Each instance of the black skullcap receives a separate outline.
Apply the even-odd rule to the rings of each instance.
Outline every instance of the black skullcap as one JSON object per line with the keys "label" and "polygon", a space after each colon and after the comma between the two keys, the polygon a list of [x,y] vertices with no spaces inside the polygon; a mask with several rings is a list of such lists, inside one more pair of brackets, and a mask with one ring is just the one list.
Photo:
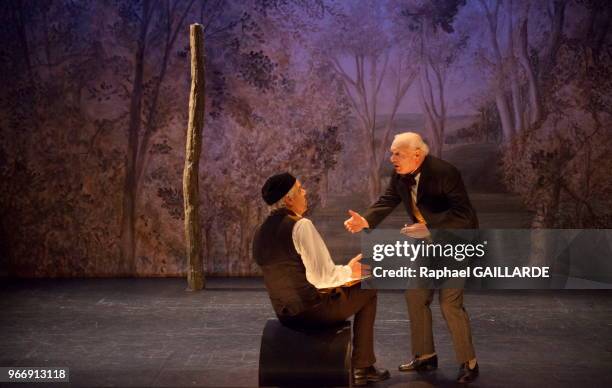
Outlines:
{"label": "black skullcap", "polygon": [[262,188],[262,196],[265,202],[269,205],[271,205],[275,203],[285,196],[291,189],[296,182],[296,178],[289,173],[285,172],[280,174],[274,175],[267,179],[265,183]]}

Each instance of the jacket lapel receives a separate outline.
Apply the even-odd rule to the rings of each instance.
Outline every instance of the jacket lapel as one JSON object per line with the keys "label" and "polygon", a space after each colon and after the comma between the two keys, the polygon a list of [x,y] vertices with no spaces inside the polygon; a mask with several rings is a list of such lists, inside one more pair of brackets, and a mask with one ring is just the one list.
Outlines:
{"label": "jacket lapel", "polygon": [[400,175],[393,171],[394,177],[396,179],[395,186],[398,193],[402,199],[404,202],[408,195],[408,190],[405,184]]}
{"label": "jacket lapel", "polygon": [[422,164],[421,169],[417,191],[417,205],[425,192],[425,187],[427,186],[429,178],[431,177],[429,165],[430,161],[430,157],[431,156],[427,155],[424,160]]}

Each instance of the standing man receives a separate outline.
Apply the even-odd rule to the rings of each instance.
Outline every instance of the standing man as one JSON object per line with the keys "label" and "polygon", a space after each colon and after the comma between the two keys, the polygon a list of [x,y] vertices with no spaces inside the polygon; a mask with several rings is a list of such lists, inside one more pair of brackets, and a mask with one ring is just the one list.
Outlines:
{"label": "standing man", "polygon": [[[369,269],[360,263],[361,255],[356,256],[346,265],[335,265],[324,242],[311,221],[302,217],[307,209],[306,191],[298,180],[287,172],[269,177],[262,189],[262,197],[270,207],[270,214],[255,233],[253,244],[253,257],[262,270],[266,287],[275,312],[281,322],[287,326],[300,327],[333,326],[354,315],[352,364],[353,368],[353,385],[362,385],[387,379],[391,376],[388,371],[374,367],[376,359],[374,354],[373,331],[376,312],[377,294],[376,290],[361,289],[358,281],[352,286],[346,285],[361,278],[362,270]],[[335,288],[333,292],[323,292],[319,290]]]}
{"label": "standing man", "polygon": [[[415,238],[423,238],[429,235],[429,229],[478,229],[478,220],[470,202],[459,171],[449,163],[428,154],[429,149],[418,133],[406,132],[395,136],[391,149],[391,156],[390,160],[394,167],[394,172],[384,194],[362,215],[349,209],[350,218],[345,221],[345,228],[354,234],[365,228],[374,228],[402,202],[413,223],[402,230],[406,234]],[[424,371],[437,369],[437,357],[434,346],[430,305],[433,299],[434,289],[408,289],[405,294],[410,321],[413,360],[399,366],[399,371]],[[461,383],[471,382],[478,376],[479,370],[472,341],[469,319],[463,305],[463,289],[447,289],[439,289],[439,300],[442,313],[450,331],[457,359],[461,365],[457,381]]]}

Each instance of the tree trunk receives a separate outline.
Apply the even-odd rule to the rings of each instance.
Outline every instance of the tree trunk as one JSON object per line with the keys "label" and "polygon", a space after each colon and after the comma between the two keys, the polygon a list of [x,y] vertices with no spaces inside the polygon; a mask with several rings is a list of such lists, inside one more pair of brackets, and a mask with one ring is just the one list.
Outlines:
{"label": "tree trunk", "polygon": [[[148,115],[145,122],[144,133],[140,142],[136,164],[136,183],[138,187],[141,187],[140,183],[150,155],[148,149],[150,141],[157,128],[157,105],[159,98],[161,89],[167,70],[174,44],[188,12],[191,8],[194,0],[191,0],[183,12],[174,30],[167,29],[166,34],[166,40],[159,73],[153,91]],[[167,14],[167,21],[169,27],[174,17],[174,12]]]}
{"label": "tree trunk", "polygon": [[123,195],[120,246],[122,261],[121,275],[135,275],[136,271],[135,252],[135,224],[136,202],[136,164],[138,149],[139,135],[141,124],[141,116],[143,85],[144,59],[150,14],[149,13],[149,1],[144,1],[141,26],[135,59],[135,71],[130,106],[130,118],[128,132],[128,146],[125,161],[125,178],[123,188]]}
{"label": "tree trunk", "polygon": [[376,163],[376,159],[372,156],[370,159],[370,168],[368,169],[369,173],[368,186],[368,191],[369,199],[372,203],[377,200],[381,193],[381,187],[379,171],[377,169],[378,163]]}
{"label": "tree trunk", "polygon": [[431,150],[431,154],[437,157],[442,157],[442,153],[444,138],[444,129],[445,119],[437,113],[437,109],[433,100],[428,101],[424,94],[423,83],[421,82],[420,95],[419,93],[424,119],[424,124],[426,132],[430,135],[429,142]]}
{"label": "tree trunk", "polygon": [[509,0],[508,9],[509,9],[508,16],[508,69],[510,77],[511,87],[511,99],[514,122],[514,129],[515,133],[521,133],[523,129],[523,116],[519,82],[517,73],[518,71],[514,50],[514,38],[513,15],[513,1]]}
{"label": "tree trunk", "polygon": [[16,16],[17,27],[22,46],[24,60],[26,65],[28,76],[28,80],[32,93],[33,93],[35,85],[34,80],[34,73],[33,73],[29,47],[26,26],[27,23],[25,19],[23,10],[24,6],[23,2],[19,2],[17,8],[17,18]]}
{"label": "tree trunk", "polygon": [[502,142],[509,142],[514,134],[514,129],[512,119],[512,114],[507,101],[504,87],[505,71],[504,73],[503,59],[497,36],[499,9],[501,3],[497,1],[494,9],[489,8],[488,4],[484,0],[480,0],[481,5],[485,9],[486,13],[489,30],[489,37],[494,55],[495,79],[495,100],[502,127]]}
{"label": "tree trunk", "polygon": [[202,25],[193,23],[190,27],[191,71],[192,77],[189,106],[189,117],[186,140],[185,165],[183,175],[183,186],[185,217],[185,237],[188,266],[187,278],[189,290],[201,290],[204,286],[201,231],[199,216],[199,163],[202,144],[202,132],[204,124],[205,94],[203,31]]}
{"label": "tree trunk", "polygon": [[512,138],[514,134],[514,130],[512,120],[511,113],[509,109],[507,100],[503,90],[497,90],[495,100],[499,115],[502,127],[502,142],[509,142]]}
{"label": "tree trunk", "polygon": [[520,89],[517,72],[518,72],[518,68],[514,52],[514,43],[512,13],[512,0],[510,0],[509,5],[510,10],[509,15],[508,38],[509,42],[508,53],[508,69],[511,87],[511,105],[513,114],[514,132],[517,133],[521,133],[523,129],[523,116]]}
{"label": "tree trunk", "polygon": [[552,188],[552,191],[543,193],[543,199],[537,209],[531,225],[531,250],[528,264],[532,266],[549,266],[553,264],[547,260],[550,256],[553,249],[553,245],[552,235],[545,230],[552,229],[554,225],[556,214],[558,210],[561,188],[561,183],[560,178],[556,178],[556,182]]}
{"label": "tree trunk", "polygon": [[529,113],[529,120],[528,122],[530,126],[537,122],[541,116],[541,111],[538,86],[535,74],[528,55],[528,19],[525,17],[522,21],[520,32],[518,56],[519,60],[527,75],[528,89]]}
{"label": "tree trunk", "polygon": [[556,56],[561,44],[562,34],[565,17],[565,9],[567,4],[567,0],[554,0],[554,11],[552,21],[552,30],[550,36],[549,46],[539,73],[543,77],[547,77],[550,73],[556,61]]}
{"label": "tree trunk", "polygon": [[511,74],[511,87],[512,105],[513,113],[514,129],[514,133],[521,133],[523,130],[523,113],[520,94],[520,88],[517,77],[516,73],[517,69],[513,60],[513,62],[510,70]]}
{"label": "tree trunk", "polygon": [[442,157],[444,142],[444,125],[443,120],[439,119],[434,129],[435,129],[434,134],[434,138],[433,142],[434,142],[435,153],[434,155],[439,158],[443,158]]}

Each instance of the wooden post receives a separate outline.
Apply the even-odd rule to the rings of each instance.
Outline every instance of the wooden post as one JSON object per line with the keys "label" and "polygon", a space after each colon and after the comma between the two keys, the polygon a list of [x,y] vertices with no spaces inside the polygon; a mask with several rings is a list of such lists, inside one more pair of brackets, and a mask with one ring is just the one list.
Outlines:
{"label": "wooden post", "polygon": [[202,132],[204,123],[205,101],[204,48],[202,24],[191,24],[190,30],[191,72],[192,78],[189,105],[189,113],[186,143],[185,163],[183,175],[183,187],[185,218],[185,236],[188,265],[187,281],[189,290],[199,290],[204,288],[201,229],[199,215],[199,186],[198,182],[199,174],[198,169],[202,143]]}

